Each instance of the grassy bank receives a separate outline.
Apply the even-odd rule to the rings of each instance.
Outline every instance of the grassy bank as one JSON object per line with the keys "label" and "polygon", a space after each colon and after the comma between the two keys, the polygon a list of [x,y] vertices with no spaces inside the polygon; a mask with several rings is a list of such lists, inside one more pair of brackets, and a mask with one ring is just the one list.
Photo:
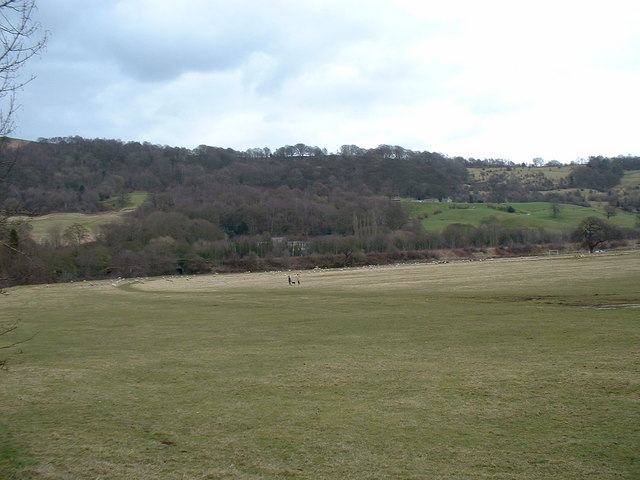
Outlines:
{"label": "grassy bank", "polygon": [[[492,217],[499,221],[503,226],[511,228],[544,228],[552,231],[565,232],[573,230],[582,219],[591,216],[606,218],[603,208],[587,207],[569,204],[561,204],[558,211],[554,213],[551,203],[547,202],[510,203],[506,204],[474,203],[422,203],[410,202],[411,216],[420,219],[424,229],[431,231],[438,231],[453,223],[469,224],[477,227]],[[638,215],[619,210],[608,220],[617,226],[630,228],[636,226]]]}
{"label": "grassy bank", "polygon": [[[103,202],[110,210],[103,212],[92,214],[86,214],[74,212],[62,213],[55,213],[34,217],[29,217],[28,220],[32,228],[30,235],[37,241],[41,242],[45,240],[53,230],[57,229],[60,232],[64,232],[65,229],[75,224],[79,224],[85,227],[93,237],[99,233],[101,224],[102,225],[119,221],[122,217],[122,215],[133,210],[143,204],[149,196],[148,192],[132,192],[123,198],[117,197]],[[20,218],[27,219],[27,217],[21,217]]]}
{"label": "grassy bank", "polygon": [[2,322],[20,318],[20,327],[7,341],[39,333],[12,355],[10,371],[0,373],[0,477],[25,479],[176,479],[181,478],[296,479],[567,479],[638,478],[640,474],[639,343],[640,257],[639,252],[584,257],[560,257],[303,272],[300,285],[289,286],[284,272],[152,279],[13,288],[3,297]]}

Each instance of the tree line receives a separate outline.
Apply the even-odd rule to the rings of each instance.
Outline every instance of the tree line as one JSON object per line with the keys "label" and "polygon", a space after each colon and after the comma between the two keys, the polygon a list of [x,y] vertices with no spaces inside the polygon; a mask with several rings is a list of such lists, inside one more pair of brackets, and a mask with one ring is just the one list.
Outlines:
{"label": "tree line", "polygon": [[[629,210],[640,209],[640,196],[617,197],[611,188],[617,184],[626,170],[640,170],[640,157],[592,157],[583,165],[574,165],[569,176],[554,181],[533,169],[523,178],[508,175],[514,163],[495,159],[482,160],[447,157],[439,153],[407,150],[399,146],[381,145],[372,149],[363,149],[354,145],[344,145],[335,153],[302,144],[281,147],[272,151],[268,148],[253,148],[245,151],[205,146],[190,149],[114,140],[62,137],[22,143],[19,148],[5,148],[0,154],[0,162],[13,164],[17,161],[21,167],[12,170],[9,180],[0,185],[0,208],[9,212],[22,212],[35,215],[59,211],[98,212],[107,208],[104,201],[135,189],[158,193],[171,189],[187,190],[190,184],[203,189],[208,185],[248,186],[270,190],[285,187],[326,197],[328,192],[345,191],[364,196],[408,197],[418,199],[447,197],[464,202],[495,202],[550,201],[583,204],[590,200],[584,189],[607,193],[608,197],[599,199]],[[468,172],[469,167],[505,167],[473,182]]]}
{"label": "tree line", "polygon": [[[632,212],[640,212],[640,191],[627,189],[621,190],[612,188],[618,185],[625,171],[640,170],[640,156],[620,156],[611,158],[594,155],[583,163],[571,165],[571,172],[565,177],[552,179],[536,168],[529,168],[526,174],[517,176],[510,173],[518,166],[512,163],[498,160],[467,160],[468,165],[481,169],[480,178],[467,187],[470,202],[482,201],[495,203],[510,202],[527,202],[542,201],[573,204],[587,206],[593,201],[606,202],[613,206]],[[559,167],[551,161],[544,165]]]}
{"label": "tree line", "polygon": [[538,253],[551,249],[563,250],[568,242],[580,242],[591,251],[608,241],[626,238],[637,238],[639,231],[616,229],[604,219],[593,218],[581,223],[573,233],[552,232],[541,228],[509,228],[494,217],[489,217],[476,227],[465,224],[452,224],[440,231],[424,231],[418,221],[408,221],[399,202],[396,221],[403,222],[401,228],[391,229],[385,220],[379,222],[372,211],[352,215],[350,227],[341,232],[306,237],[292,236],[275,237],[268,233],[230,235],[213,223],[177,212],[141,210],[119,222],[103,226],[102,232],[95,241],[83,242],[86,232],[78,225],[70,227],[59,237],[52,236],[40,244],[32,240],[26,224],[12,226],[10,231],[1,232],[10,238],[7,243],[12,247],[0,250],[1,287],[16,284],[47,283],[117,277],[128,277],[221,272],[344,267],[381,264],[402,261],[439,259],[439,250],[446,249],[452,254],[467,258],[476,253],[486,254],[489,248],[502,255],[518,255]]}
{"label": "tree line", "polygon": [[[80,224],[63,231],[51,231],[44,243],[31,240],[28,223],[5,223],[0,229],[5,246],[0,253],[0,281],[5,284],[50,282],[122,276],[136,276],[221,271],[361,265],[435,256],[433,250],[497,247],[515,249],[528,245],[560,243],[572,240],[569,236],[536,229],[511,229],[491,217],[478,226],[452,224],[440,232],[424,232],[419,221],[410,219],[406,204],[398,198],[449,198],[461,201],[513,201],[522,194],[523,185],[505,177],[492,176],[473,183],[466,167],[477,162],[430,152],[416,152],[396,146],[382,145],[372,150],[346,144],[335,154],[301,144],[275,149],[250,149],[244,152],[208,146],[187,149],[133,142],[73,137],[27,142],[1,151],[3,156],[20,162],[0,187],[0,203],[4,211],[19,214],[41,214],[59,211],[97,212],[110,208],[108,200],[124,199],[127,192],[142,190],[150,193],[146,203],[119,222],[105,225],[91,242]],[[576,168],[571,182],[583,182],[592,169],[598,177],[636,166],[633,159],[594,159]]]}
{"label": "tree line", "polygon": [[360,196],[382,195],[422,198],[452,195],[461,190],[468,177],[465,162],[429,152],[410,152],[399,147],[365,150],[353,155],[329,154],[319,148],[285,147],[272,153],[264,148],[259,155],[252,149],[244,152],[214,147],[201,146],[194,149],[177,148],[143,143],[72,137],[50,139],[25,143],[17,150],[4,151],[1,155],[19,157],[20,168],[13,171],[10,180],[0,192],[3,209],[40,214],[61,211],[96,212],[105,209],[103,201],[126,191],[143,190],[155,193],[178,189],[185,191],[192,189],[200,190],[217,185],[245,186],[268,189],[284,187],[327,197],[332,191],[348,191]]}

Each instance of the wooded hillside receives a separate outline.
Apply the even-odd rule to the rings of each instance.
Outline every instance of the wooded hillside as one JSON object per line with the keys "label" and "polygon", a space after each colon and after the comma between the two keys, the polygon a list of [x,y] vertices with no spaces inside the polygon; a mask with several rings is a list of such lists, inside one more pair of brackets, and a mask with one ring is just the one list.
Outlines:
{"label": "wooded hillside", "polygon": [[[491,236],[481,232],[477,226],[463,225],[442,232],[426,230],[415,215],[410,201],[505,202],[545,201],[586,205],[594,201],[606,202],[614,208],[636,211],[640,206],[638,188],[615,189],[625,171],[640,170],[639,157],[602,158],[594,156],[584,165],[543,167],[561,169],[563,174],[545,175],[543,170],[502,161],[450,158],[434,152],[416,152],[396,146],[383,145],[369,150],[346,144],[335,154],[301,144],[275,149],[254,148],[244,151],[204,146],[190,149],[131,142],[73,137],[11,143],[2,153],[1,165],[13,165],[0,185],[0,205],[6,217],[2,232],[6,246],[0,258],[4,283],[24,283],[101,277],[203,272],[213,269],[250,269],[348,265],[430,257],[437,248],[507,246],[568,241],[566,234],[493,222]],[[147,201],[117,222],[106,224],[93,236],[81,225],[73,225],[63,231],[53,229],[43,241],[36,243],[29,234],[29,224],[6,221],[7,216],[26,215],[31,216],[62,212],[98,213],[125,207],[128,194],[134,191],[146,192]]]}

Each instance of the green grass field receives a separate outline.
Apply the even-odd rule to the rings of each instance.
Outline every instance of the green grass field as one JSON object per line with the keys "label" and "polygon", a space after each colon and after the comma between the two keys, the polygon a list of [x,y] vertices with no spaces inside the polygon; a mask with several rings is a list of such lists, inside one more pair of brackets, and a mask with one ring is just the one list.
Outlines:
{"label": "green grass field", "polygon": [[[560,210],[554,219],[552,212],[551,203],[545,202],[514,203],[502,204],[474,203],[424,203],[408,202],[412,218],[420,218],[424,229],[431,231],[438,231],[453,223],[460,223],[478,226],[489,217],[496,217],[505,227],[543,228],[555,231],[572,231],[582,219],[591,216],[606,218],[603,208],[581,206],[568,204],[560,204]],[[619,209],[616,215],[608,220],[621,227],[635,227],[637,220],[637,215]],[[508,206],[512,206],[516,212],[510,213],[505,210]]]}
{"label": "green grass field", "polygon": [[124,199],[118,196],[108,199],[103,202],[104,205],[110,208],[117,209],[123,208],[128,209],[132,209],[136,208],[140,206],[147,200],[149,196],[149,192],[141,191],[136,191],[126,194]]}
{"label": "green grass field", "polygon": [[[93,237],[99,233],[101,225],[116,222],[121,219],[123,214],[130,212],[144,203],[148,197],[148,192],[132,192],[126,196],[125,203],[123,208],[94,214],[72,213],[56,213],[34,217],[29,217],[28,220],[32,227],[31,235],[36,241],[41,242],[47,238],[53,228],[57,228],[62,232],[67,228],[75,224],[79,224],[87,228]],[[103,202],[110,208],[116,208],[119,198],[114,198]],[[27,217],[19,217],[25,219]]]}
{"label": "green grass field", "polygon": [[623,177],[620,182],[620,187],[636,187],[640,186],[640,171],[637,170],[633,171],[627,171]]}
{"label": "green grass field", "polygon": [[119,221],[122,217],[123,211],[116,212],[106,212],[94,214],[70,213],[57,213],[28,218],[32,228],[30,233],[31,237],[39,243],[47,239],[53,229],[56,228],[63,233],[65,229],[75,224],[79,224],[88,229],[92,236],[97,235],[100,230],[100,226],[105,224]]}
{"label": "green grass field", "polygon": [[288,286],[285,272],[160,278],[11,288],[2,298],[1,322],[20,320],[20,328],[2,339],[6,344],[37,333],[35,338],[10,350],[10,369],[0,373],[0,478],[7,479],[523,479],[640,479],[640,289],[640,251],[580,257],[569,256],[300,272],[301,285]]}

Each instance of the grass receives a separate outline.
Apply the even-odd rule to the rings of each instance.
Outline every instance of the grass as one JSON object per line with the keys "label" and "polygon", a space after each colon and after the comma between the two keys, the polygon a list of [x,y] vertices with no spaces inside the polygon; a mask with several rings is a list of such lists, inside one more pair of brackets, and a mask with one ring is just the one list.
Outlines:
{"label": "grass", "polygon": [[635,170],[633,171],[626,171],[620,182],[620,186],[625,188],[636,187],[640,186],[640,170]]}
{"label": "grass", "polygon": [[[56,213],[34,217],[29,217],[28,220],[32,227],[31,235],[35,240],[40,242],[47,238],[53,228],[59,228],[61,232],[72,225],[79,224],[87,228],[94,238],[99,232],[101,224],[102,225],[119,221],[125,213],[129,212],[138,207],[148,198],[148,192],[132,192],[126,196],[126,202],[124,207],[118,210],[112,210],[100,213],[93,214],[73,213]],[[119,199],[115,198],[103,202],[111,208],[115,208]],[[28,217],[21,217],[20,218],[25,219]]]}
{"label": "grass", "polygon": [[302,272],[300,286],[288,287],[285,272],[164,278],[12,288],[2,299],[1,321],[23,320],[9,341],[40,332],[12,356],[10,370],[1,373],[0,478],[41,479],[283,479],[591,479],[640,477],[639,343],[640,251],[575,258],[563,257]]}
{"label": "grass", "polygon": [[563,165],[565,166],[535,167],[530,166],[526,167],[479,167],[467,168],[473,180],[480,181],[494,174],[507,174],[507,176],[523,179],[541,174],[545,177],[553,181],[557,181],[568,176],[574,167],[569,165]]}
{"label": "grass", "polygon": [[[543,228],[555,231],[569,231],[574,229],[581,220],[589,216],[596,216],[605,218],[605,211],[601,208],[562,204],[558,215],[553,218],[551,204],[547,202],[512,203],[504,204],[430,203],[417,203],[413,202],[408,204],[411,209],[411,215],[416,218],[420,218],[425,229],[432,231],[442,230],[452,223],[459,223],[479,226],[490,217],[494,217],[507,227],[536,228]],[[621,227],[635,227],[637,215],[619,209],[616,215],[608,220]],[[506,210],[510,205],[515,211],[510,213]]]}
{"label": "grass", "polygon": [[34,240],[41,242],[45,240],[54,228],[59,228],[62,233],[65,229],[75,224],[80,224],[87,228],[93,237],[98,234],[101,226],[105,224],[119,221],[121,219],[123,212],[106,212],[95,214],[69,213],[56,213],[35,217],[30,217],[29,222],[32,228],[30,234]]}
{"label": "grass", "polygon": [[134,209],[142,205],[149,197],[149,193],[145,191],[136,191],[125,195],[123,200],[120,196],[112,197],[102,202],[105,205],[111,208],[118,209],[122,208],[129,209]]}

